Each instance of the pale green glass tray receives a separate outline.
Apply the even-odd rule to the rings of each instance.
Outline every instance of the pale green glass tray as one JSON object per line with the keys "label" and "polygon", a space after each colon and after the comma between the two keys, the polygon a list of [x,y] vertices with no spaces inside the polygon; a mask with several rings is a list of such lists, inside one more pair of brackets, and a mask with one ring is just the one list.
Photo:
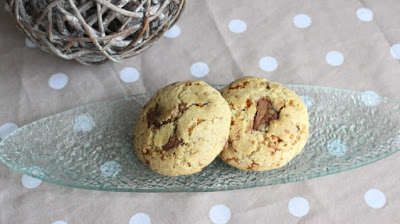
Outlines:
{"label": "pale green glass tray", "polygon": [[112,191],[151,192],[188,192],[229,190],[286,183],[313,178],[344,171],[374,162],[392,154],[400,149],[400,101],[380,97],[372,92],[359,92],[328,88],[305,86],[288,86],[301,95],[309,110],[310,120],[310,138],[304,150],[289,164],[281,168],[267,172],[245,172],[230,167],[218,158],[201,172],[190,176],[168,177],[159,175],[149,169],[138,160],[132,148],[132,134],[136,118],[145,102],[151,97],[152,93],[126,97],[122,99],[91,104],[43,119],[18,129],[0,143],[0,159],[11,168],[44,181],[64,186],[87,189]]}

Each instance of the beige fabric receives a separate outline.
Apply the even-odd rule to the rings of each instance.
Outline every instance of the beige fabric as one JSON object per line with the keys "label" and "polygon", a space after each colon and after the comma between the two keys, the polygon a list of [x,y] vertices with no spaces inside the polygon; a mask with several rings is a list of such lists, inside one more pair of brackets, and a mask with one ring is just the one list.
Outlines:
{"label": "beige fabric", "polygon": [[[400,61],[391,57],[390,46],[400,42],[400,2],[396,0],[329,0],[324,1],[304,0],[300,1],[284,0],[279,1],[265,0],[242,1],[238,0],[192,0],[178,24],[182,33],[175,39],[163,38],[153,47],[138,57],[126,60],[121,64],[108,63],[98,66],[83,66],[71,61],[65,61],[25,45],[24,36],[14,27],[12,18],[0,7],[0,125],[11,122],[20,126],[44,117],[92,102],[155,90],[171,82],[197,78],[190,75],[191,64],[200,61],[209,65],[210,73],[201,79],[211,84],[224,84],[244,75],[258,75],[283,83],[338,87],[362,91],[373,90],[381,95],[400,98]],[[222,203],[231,209],[230,223],[400,223],[400,193],[399,152],[392,156],[367,166],[338,174],[295,183],[231,191],[207,193],[115,193],[72,189],[46,183],[32,189],[25,188],[21,183],[22,175],[0,163],[0,223],[51,223],[60,219],[68,223],[127,223],[135,213],[142,212],[149,215],[153,223],[212,223],[208,215],[211,207]],[[290,215],[288,208],[289,199],[298,196],[306,198],[310,205],[310,212],[301,218]],[[383,208],[373,209],[364,202],[364,196],[367,191],[375,188],[380,190],[386,195],[386,203]],[[54,73],[65,73],[70,81],[63,89],[56,90],[49,87],[48,80]],[[128,83],[121,81],[119,74],[124,67],[135,67],[140,73],[140,77],[136,82]],[[265,73],[258,65],[259,59],[265,56],[273,56],[278,62],[277,70]],[[328,51],[340,51],[344,57],[344,64],[336,67],[327,64],[324,57]],[[298,14],[308,14],[312,20],[311,26],[306,29],[294,27],[293,18]],[[240,19],[246,22],[247,30],[241,34],[232,33],[227,26],[232,19]],[[357,8],[370,8],[375,15],[371,22],[360,21],[356,15]]]}

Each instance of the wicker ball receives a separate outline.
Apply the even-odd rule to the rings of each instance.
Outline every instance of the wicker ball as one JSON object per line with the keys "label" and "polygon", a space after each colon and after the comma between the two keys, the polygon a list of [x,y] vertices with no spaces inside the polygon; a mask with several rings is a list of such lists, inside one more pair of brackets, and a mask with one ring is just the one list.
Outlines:
{"label": "wicker ball", "polygon": [[54,54],[65,59],[74,59],[83,64],[98,64],[110,60],[118,62],[125,58],[131,57],[141,53],[155,43],[178,19],[186,5],[186,0],[7,0],[12,13],[15,17],[19,28],[39,47],[43,50]]}

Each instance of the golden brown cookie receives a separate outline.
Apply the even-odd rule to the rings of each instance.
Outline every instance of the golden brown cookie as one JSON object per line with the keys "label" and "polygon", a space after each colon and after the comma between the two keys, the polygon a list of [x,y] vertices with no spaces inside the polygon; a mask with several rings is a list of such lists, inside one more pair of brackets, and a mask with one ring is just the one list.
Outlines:
{"label": "golden brown cookie", "polygon": [[228,102],[231,108],[232,116],[230,133],[228,143],[220,155],[223,160],[230,165],[239,169],[247,171],[264,171],[273,169],[284,166],[298,154],[302,151],[308,139],[309,120],[306,106],[301,99],[295,92],[280,84],[275,82],[268,82],[266,79],[258,77],[245,77],[235,81],[226,87],[221,91],[222,95]]}
{"label": "golden brown cookie", "polygon": [[167,86],[160,90],[147,102],[137,120],[134,135],[134,145],[135,151],[140,160],[146,164],[152,169],[160,174],[172,176],[193,174],[200,171],[214,160],[222,150],[229,136],[230,121],[231,117],[229,105],[224,99],[218,91],[202,81],[188,81],[186,82],[178,82]]}

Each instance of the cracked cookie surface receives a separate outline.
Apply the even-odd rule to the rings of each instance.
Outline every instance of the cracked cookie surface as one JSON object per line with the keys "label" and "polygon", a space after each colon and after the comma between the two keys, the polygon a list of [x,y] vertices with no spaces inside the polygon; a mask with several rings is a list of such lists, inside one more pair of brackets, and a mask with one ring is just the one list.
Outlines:
{"label": "cracked cookie surface", "polygon": [[232,116],[230,133],[228,141],[220,155],[223,160],[230,165],[239,169],[247,171],[265,171],[278,168],[284,166],[298,154],[302,151],[308,139],[309,127],[309,121],[307,109],[305,105],[299,96],[295,92],[280,84],[275,82],[268,82],[266,79],[258,77],[245,77],[235,81],[226,87],[221,91],[222,95],[230,105]]}
{"label": "cracked cookie surface", "polygon": [[200,171],[214,160],[222,150],[227,140],[228,140],[231,115],[229,105],[224,99],[218,91],[202,81],[187,81],[174,83],[161,89],[148,101],[137,119],[134,134],[134,149],[139,159],[153,170],[160,174],[171,176],[186,175],[192,174]]}

